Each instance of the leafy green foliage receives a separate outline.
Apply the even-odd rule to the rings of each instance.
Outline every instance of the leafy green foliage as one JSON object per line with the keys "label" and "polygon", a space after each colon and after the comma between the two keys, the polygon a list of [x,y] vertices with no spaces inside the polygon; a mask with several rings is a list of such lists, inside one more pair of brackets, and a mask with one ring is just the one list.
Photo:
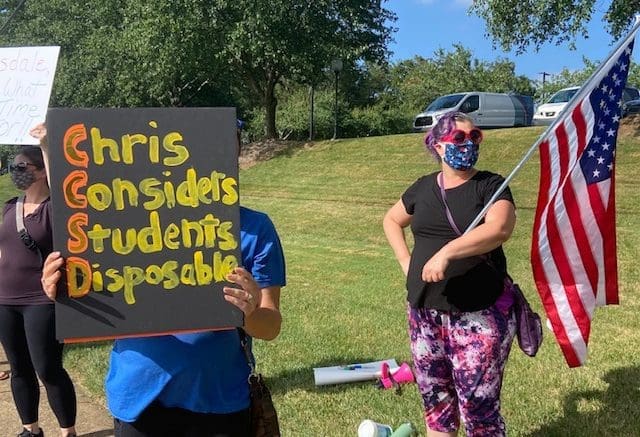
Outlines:
{"label": "leafy green foliage", "polygon": [[437,50],[431,60],[419,57],[403,61],[392,67],[389,74],[390,80],[387,92],[380,97],[386,100],[389,106],[396,105],[400,106],[413,115],[423,110],[431,102],[441,95],[465,91],[508,92],[515,92],[526,95],[534,95],[534,88],[532,82],[524,76],[515,76],[515,63],[507,60],[498,60],[491,62],[481,61],[474,58],[470,50],[460,45],[454,45],[452,51],[447,52],[442,49]]}
{"label": "leafy green foliage", "polygon": [[[593,0],[474,0],[470,11],[480,16],[486,21],[488,33],[499,46],[505,50],[515,48],[518,53],[524,52],[527,47],[532,46],[537,49],[546,42],[553,42],[557,44],[567,41],[574,42],[577,36],[588,37],[586,25],[600,5]],[[611,34],[616,40],[632,25],[634,15],[640,11],[640,0],[613,0],[610,4],[605,16]]]}
{"label": "leafy green foliage", "polygon": [[[333,58],[341,58],[348,68],[363,60],[385,62],[395,15],[383,7],[381,0],[319,0],[311,2],[303,0],[109,0],[99,2],[87,2],[76,0],[30,0],[16,16],[7,33],[0,37],[0,43],[15,45],[60,45],[62,49],[51,105],[72,106],[239,106],[250,110],[259,104],[264,111],[265,135],[270,138],[276,137],[277,87],[292,82],[311,84],[321,83]],[[0,16],[13,12],[17,6],[15,1],[4,1]]]}
{"label": "leafy green foliage", "polygon": [[[360,137],[409,132],[414,115],[423,110],[428,103],[443,94],[465,91],[514,92],[532,96],[535,91],[532,81],[525,77],[515,75],[515,66],[511,61],[499,60],[487,62],[474,59],[471,51],[457,44],[451,52],[438,50],[432,59],[416,58],[389,65],[366,62],[347,66],[339,76],[338,111],[339,137]],[[292,139],[308,139],[310,111],[309,87],[288,82],[278,90],[279,104],[277,114],[280,129],[278,135]],[[331,138],[333,134],[335,86],[333,74],[327,73],[323,81],[316,87],[314,111],[316,138]],[[256,123],[252,123],[252,130],[264,126],[263,115],[254,113]]]}
{"label": "leafy green foliage", "polygon": [[333,58],[341,58],[346,64],[364,59],[378,61],[385,60],[392,30],[387,23],[395,20],[395,15],[383,7],[381,0],[317,0],[312,2],[304,0],[218,0],[224,14],[225,38],[222,44],[222,54],[265,110],[266,137],[271,138],[277,137],[276,118],[276,87],[286,80],[294,80],[315,85],[330,65]]}
{"label": "leafy green foliage", "polygon": [[[363,137],[378,135],[385,135],[409,131],[414,114],[398,106],[387,104],[386,100],[373,97],[359,102],[348,100],[355,97],[346,95],[341,89],[338,98],[338,137],[343,138]],[[305,140],[309,138],[310,115],[311,108],[310,93],[310,86],[299,86],[290,85],[279,100],[277,115],[279,131],[278,136],[285,139],[296,140]],[[330,84],[326,83],[314,91],[314,139],[326,139],[333,137],[335,118],[335,91]],[[264,122],[264,114],[261,110],[252,114],[252,121],[249,128],[253,138],[260,137]]]}
{"label": "leafy green foliage", "polygon": [[232,103],[229,93],[232,81],[224,66],[210,61],[212,54],[220,45],[210,2],[205,0],[174,0],[152,1],[107,0],[100,2],[86,2],[75,0],[33,0],[28,2],[9,28],[9,33],[0,39],[3,44],[22,45],[61,45],[61,51],[51,105],[72,106],[175,106],[214,104],[222,105]]}

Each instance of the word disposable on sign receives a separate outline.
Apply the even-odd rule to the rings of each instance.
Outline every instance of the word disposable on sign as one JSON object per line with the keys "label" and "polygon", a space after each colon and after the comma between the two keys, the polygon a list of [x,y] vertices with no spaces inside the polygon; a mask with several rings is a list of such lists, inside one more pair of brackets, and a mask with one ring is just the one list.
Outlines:
{"label": "word disposable on sign", "polygon": [[[136,303],[134,287],[146,282],[151,285],[162,285],[166,291],[172,290],[181,284],[191,286],[201,286],[223,281],[228,273],[238,266],[237,258],[232,255],[223,256],[219,251],[214,252],[210,261],[205,262],[203,251],[194,251],[193,256],[193,262],[180,265],[176,260],[167,261],[161,265],[149,265],[144,268],[137,266],[124,266],[119,270],[111,267],[103,273],[98,264],[91,265],[84,259],[77,257],[70,257],[66,260],[68,288],[70,297],[79,298],[88,294],[90,290],[97,292],[103,291],[105,286],[107,290],[113,293],[123,291],[126,303],[131,305]],[[105,282],[105,278],[111,281]]]}

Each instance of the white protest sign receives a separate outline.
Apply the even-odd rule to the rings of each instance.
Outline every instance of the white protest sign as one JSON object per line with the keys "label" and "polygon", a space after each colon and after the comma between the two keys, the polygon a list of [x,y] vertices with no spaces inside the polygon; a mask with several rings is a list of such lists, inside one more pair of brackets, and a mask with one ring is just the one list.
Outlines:
{"label": "white protest sign", "polygon": [[38,123],[45,121],[50,96],[56,69],[60,46],[50,47],[14,47],[0,48],[0,144],[9,144],[34,145],[38,144],[38,140],[29,135],[29,130]]}

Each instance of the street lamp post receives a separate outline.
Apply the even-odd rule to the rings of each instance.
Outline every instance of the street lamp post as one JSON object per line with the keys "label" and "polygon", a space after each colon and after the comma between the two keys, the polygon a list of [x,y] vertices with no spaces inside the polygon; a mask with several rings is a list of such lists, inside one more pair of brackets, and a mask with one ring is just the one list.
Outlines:
{"label": "street lamp post", "polygon": [[334,134],[332,139],[337,139],[338,135],[338,83],[339,75],[343,68],[343,64],[342,60],[338,59],[334,59],[331,64],[331,68],[335,75],[335,92],[334,115]]}
{"label": "street lamp post", "polygon": [[309,141],[312,141],[314,138],[314,85],[312,84],[309,89],[310,106],[309,127]]}

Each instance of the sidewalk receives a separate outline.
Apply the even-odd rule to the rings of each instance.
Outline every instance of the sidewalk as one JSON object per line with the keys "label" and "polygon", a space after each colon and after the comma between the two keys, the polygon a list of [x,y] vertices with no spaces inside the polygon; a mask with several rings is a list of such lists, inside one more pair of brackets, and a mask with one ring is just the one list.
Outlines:
{"label": "sidewalk", "polygon": [[[74,383],[77,397],[77,419],[76,428],[79,437],[113,437],[113,419],[103,405],[92,400],[85,390],[77,384]],[[15,437],[22,429],[21,423],[16,410],[11,393],[10,380],[0,381],[0,437]],[[54,415],[49,407],[44,387],[40,385],[41,390],[39,420],[39,424],[45,431],[46,437],[60,437],[59,426]],[[9,368],[4,352],[0,346],[0,370],[8,370]]]}

